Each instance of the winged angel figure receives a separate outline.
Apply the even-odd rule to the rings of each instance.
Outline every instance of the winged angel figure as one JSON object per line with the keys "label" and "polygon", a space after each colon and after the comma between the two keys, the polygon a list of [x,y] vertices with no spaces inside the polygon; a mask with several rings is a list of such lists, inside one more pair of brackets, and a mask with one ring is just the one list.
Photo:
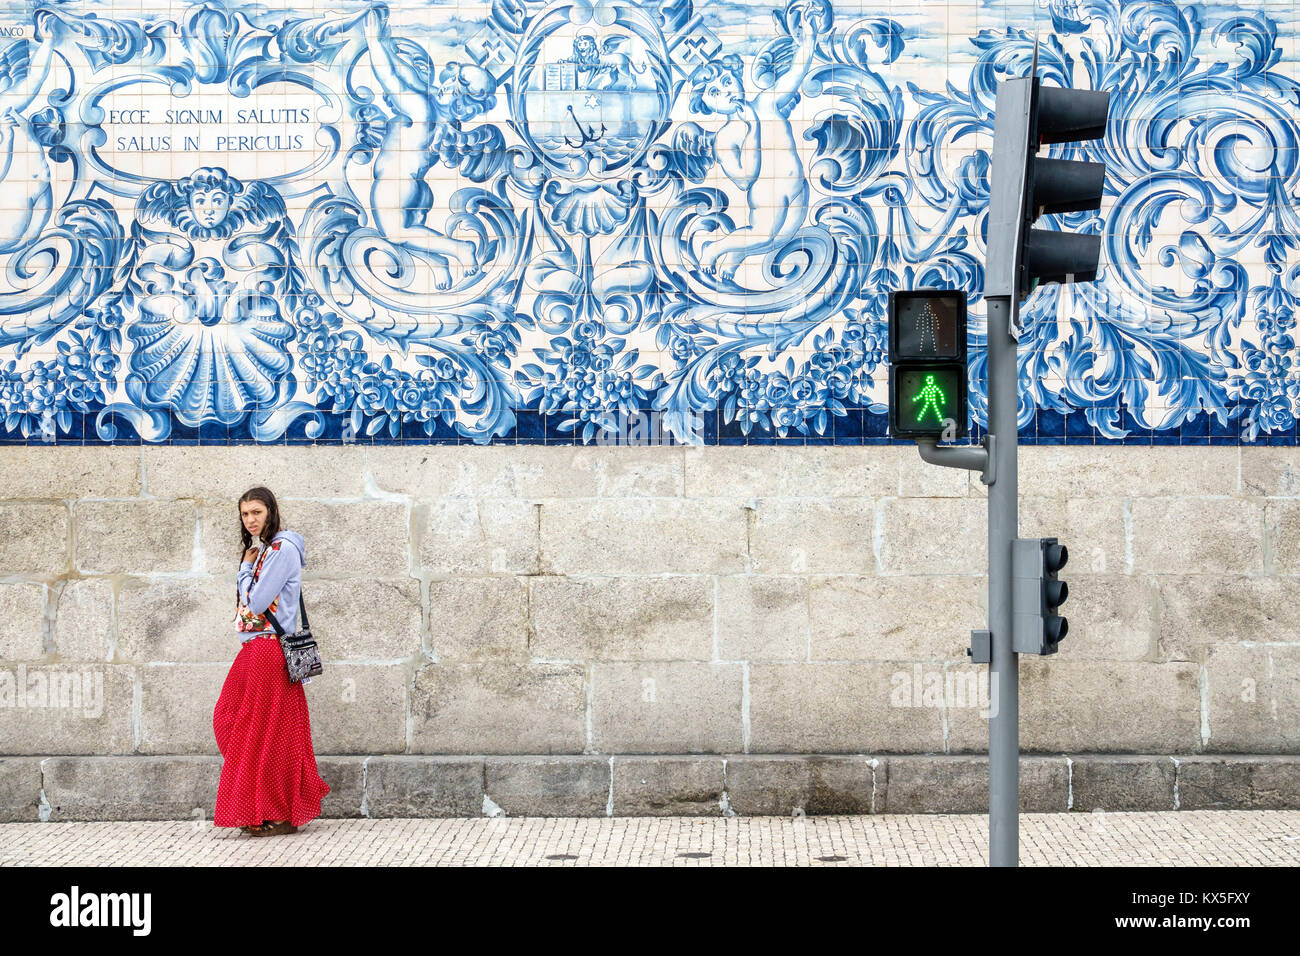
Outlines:
{"label": "winged angel figure", "polygon": [[280,303],[297,286],[292,235],[284,201],[274,189],[260,181],[244,183],[219,168],[206,167],[177,182],[155,182],[139,197],[131,236],[136,258],[127,291],[138,300],[139,318],[127,330],[135,345],[130,364],[150,403],[171,406],[182,421],[193,426],[210,419],[232,424],[252,409],[274,403],[278,383],[290,368],[287,347],[295,329],[282,315]]}
{"label": "winged angel figure", "polygon": [[810,192],[789,117],[798,100],[798,90],[810,68],[817,32],[812,16],[798,16],[797,33],[778,38],[759,55],[750,76],[759,92],[747,98],[742,58],[732,53],[699,66],[692,76],[689,108],[696,114],[725,116],[722,127],[712,134],[691,121],[681,125],[674,141],[677,149],[696,158],[695,171],[701,175],[714,161],[737,188],[747,193],[749,220],[724,237],[703,244],[699,260],[702,271],[730,281],[746,258],[778,250],[797,235],[806,217]]}
{"label": "winged angel figure", "polygon": [[371,206],[379,229],[389,241],[404,245],[428,257],[437,289],[448,289],[452,283],[450,265],[458,265],[467,277],[475,275],[495,250],[445,235],[425,224],[435,199],[425,177],[440,159],[476,178],[474,168],[497,144],[490,126],[466,133],[461,123],[491,108],[495,101],[492,76],[476,65],[450,62],[437,75],[427,54],[414,41],[392,37],[386,7],[377,4],[365,15],[369,61],[393,116],[387,126],[374,166]]}
{"label": "winged angel figure", "polygon": [[65,24],[52,11],[41,9],[34,14],[35,46],[24,40],[8,45],[0,54],[0,160],[0,190],[6,197],[20,197],[17,208],[11,207],[0,221],[0,252],[12,252],[27,245],[38,236],[50,217],[53,201],[49,169],[36,127],[24,113],[36,99],[50,74],[56,44]]}

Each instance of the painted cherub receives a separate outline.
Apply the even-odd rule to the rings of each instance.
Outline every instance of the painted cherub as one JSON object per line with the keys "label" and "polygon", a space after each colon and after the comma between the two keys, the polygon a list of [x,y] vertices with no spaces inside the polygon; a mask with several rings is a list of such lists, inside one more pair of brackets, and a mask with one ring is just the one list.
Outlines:
{"label": "painted cherub", "polygon": [[34,44],[24,39],[11,43],[0,54],[0,190],[7,197],[11,211],[0,225],[0,252],[10,252],[23,247],[35,240],[50,217],[53,201],[49,167],[35,128],[26,111],[35,102],[51,73],[57,44],[67,28],[59,16],[50,9],[37,9],[33,17]]}
{"label": "painted cherub", "polygon": [[702,115],[719,114],[727,118],[713,140],[714,155],[723,172],[739,188],[747,193],[749,221],[724,238],[704,243],[699,260],[702,271],[731,281],[743,260],[778,249],[794,237],[805,221],[810,193],[789,117],[797,100],[797,90],[809,72],[816,32],[810,16],[799,17],[797,36],[784,37],[772,47],[771,72],[763,77],[771,84],[747,100],[743,78],[743,65],[740,57],[732,53],[702,65],[693,74],[689,109]]}
{"label": "painted cherub", "polygon": [[179,181],[155,182],[139,198],[131,234],[132,269],[121,300],[138,310],[126,331],[133,344],[129,359],[132,385],[149,405],[170,408],[179,420],[193,428],[208,420],[232,424],[248,413],[271,404],[292,365],[288,349],[295,327],[283,317],[296,274],[291,224],[282,197],[269,185],[259,181],[243,182],[217,167],[201,167]]}
{"label": "painted cherub", "polygon": [[202,167],[177,182],[163,181],[152,184],[138,199],[131,241],[138,251],[135,269],[136,281],[144,295],[179,295],[194,319],[208,326],[230,318],[242,290],[260,295],[269,281],[271,288],[282,283],[292,263],[293,244],[286,208],[278,192],[260,181],[243,182],[217,167]]}
{"label": "painted cherub", "polygon": [[449,265],[456,262],[468,277],[480,272],[479,252],[473,243],[452,238],[425,224],[435,198],[424,177],[440,159],[455,166],[470,150],[490,148],[488,138],[466,136],[460,124],[495,105],[494,80],[488,72],[471,64],[448,63],[436,76],[431,59],[413,40],[391,37],[386,7],[373,6],[365,16],[369,61],[388,105],[394,114],[387,127],[374,164],[371,205],[377,227],[387,239],[424,253],[433,270],[435,287],[446,290],[452,283]]}

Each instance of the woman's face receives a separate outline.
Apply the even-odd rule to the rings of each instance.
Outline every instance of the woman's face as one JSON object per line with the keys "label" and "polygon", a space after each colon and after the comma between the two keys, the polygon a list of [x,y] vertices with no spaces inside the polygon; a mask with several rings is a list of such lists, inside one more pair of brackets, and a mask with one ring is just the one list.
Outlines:
{"label": "woman's face", "polygon": [[266,506],[260,501],[255,500],[240,503],[240,515],[244,527],[254,539],[260,538],[267,516]]}

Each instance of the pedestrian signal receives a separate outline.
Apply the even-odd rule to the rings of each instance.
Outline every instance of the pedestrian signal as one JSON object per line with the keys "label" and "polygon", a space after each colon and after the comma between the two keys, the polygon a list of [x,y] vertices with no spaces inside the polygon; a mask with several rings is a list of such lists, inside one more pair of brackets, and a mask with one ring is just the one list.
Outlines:
{"label": "pedestrian signal", "polygon": [[951,439],[966,436],[968,420],[966,312],[966,294],[961,291],[928,289],[893,292],[890,297],[889,344],[890,348],[889,415],[891,435],[903,438]]}

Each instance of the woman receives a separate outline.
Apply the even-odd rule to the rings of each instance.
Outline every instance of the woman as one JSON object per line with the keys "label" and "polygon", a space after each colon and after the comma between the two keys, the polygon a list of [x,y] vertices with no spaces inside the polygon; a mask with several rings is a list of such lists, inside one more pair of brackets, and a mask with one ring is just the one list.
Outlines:
{"label": "woman", "polygon": [[213,729],[224,760],[214,815],[215,826],[238,827],[257,837],[291,832],[320,814],[320,801],[331,789],[320,777],[313,752],[307,703],[301,683],[290,683],[278,637],[265,615],[269,610],[286,634],[298,630],[298,608],[305,554],[303,536],[291,531],[281,531],[277,501],[270,490],[256,486],[239,499],[243,558],[238,574],[236,628],[243,644],[225,681],[213,714]]}

